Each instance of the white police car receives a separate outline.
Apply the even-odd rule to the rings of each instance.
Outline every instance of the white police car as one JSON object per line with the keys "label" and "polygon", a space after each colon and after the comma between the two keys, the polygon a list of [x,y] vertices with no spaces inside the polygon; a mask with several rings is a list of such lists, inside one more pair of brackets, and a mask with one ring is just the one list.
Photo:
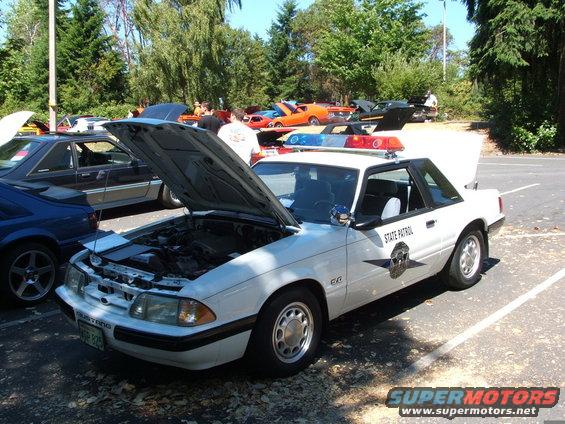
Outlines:
{"label": "white police car", "polygon": [[[137,229],[123,236],[111,235],[100,239],[70,261],[64,285],[56,290],[61,308],[77,326],[82,341],[103,350],[108,347],[142,359],[190,369],[205,369],[249,355],[260,370],[277,377],[292,374],[307,366],[314,356],[325,324],[336,317],[437,273],[451,288],[467,288],[479,281],[482,261],[488,256],[488,236],[502,225],[504,218],[497,190],[473,190],[453,185],[429,159],[385,159],[370,155],[329,152],[300,152],[264,159],[251,170],[222,141],[209,132],[180,124],[147,119],[135,119],[107,124],[107,128],[153,169],[190,210],[188,215]],[[387,137],[305,138],[289,139],[289,143],[307,148],[309,139],[318,150],[327,145],[350,147],[360,150],[373,147],[398,150],[398,140]]]}

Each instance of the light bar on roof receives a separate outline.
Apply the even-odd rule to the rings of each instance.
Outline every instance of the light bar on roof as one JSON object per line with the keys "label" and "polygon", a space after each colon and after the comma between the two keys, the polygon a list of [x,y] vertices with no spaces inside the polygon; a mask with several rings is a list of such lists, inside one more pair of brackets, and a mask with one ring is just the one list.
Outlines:
{"label": "light bar on roof", "polygon": [[285,143],[285,147],[292,148],[299,150],[326,150],[350,152],[359,152],[367,154],[373,153],[382,153],[393,154],[396,152],[403,151],[404,147],[398,138],[393,136],[348,135],[338,134],[292,134]]}

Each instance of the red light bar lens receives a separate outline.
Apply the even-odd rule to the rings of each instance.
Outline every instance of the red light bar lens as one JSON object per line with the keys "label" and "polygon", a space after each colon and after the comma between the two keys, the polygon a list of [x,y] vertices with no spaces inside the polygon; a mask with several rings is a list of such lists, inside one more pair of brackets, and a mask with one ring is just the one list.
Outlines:
{"label": "red light bar lens", "polygon": [[403,151],[404,147],[398,138],[393,136],[374,136],[354,135],[348,137],[344,147],[348,148],[361,149],[383,150],[390,152]]}

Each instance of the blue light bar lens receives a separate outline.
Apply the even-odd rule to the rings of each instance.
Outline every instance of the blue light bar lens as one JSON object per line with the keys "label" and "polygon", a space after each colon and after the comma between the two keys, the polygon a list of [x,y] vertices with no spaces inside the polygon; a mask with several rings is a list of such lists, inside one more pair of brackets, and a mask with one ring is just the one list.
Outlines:
{"label": "blue light bar lens", "polygon": [[285,144],[292,146],[322,147],[329,147],[342,148],[346,146],[347,135],[339,135],[317,134],[295,134],[290,136]]}

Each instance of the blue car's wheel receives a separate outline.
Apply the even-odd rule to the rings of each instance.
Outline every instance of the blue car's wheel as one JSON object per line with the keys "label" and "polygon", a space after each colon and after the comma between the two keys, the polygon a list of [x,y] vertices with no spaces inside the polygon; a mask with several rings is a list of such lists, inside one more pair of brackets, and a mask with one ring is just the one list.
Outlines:
{"label": "blue car's wheel", "polygon": [[0,287],[7,297],[12,303],[23,305],[30,305],[43,301],[50,293],[53,289],[58,267],[58,261],[54,254],[46,247],[40,244],[30,242],[19,245],[5,253],[5,257],[2,262],[2,283]]}

